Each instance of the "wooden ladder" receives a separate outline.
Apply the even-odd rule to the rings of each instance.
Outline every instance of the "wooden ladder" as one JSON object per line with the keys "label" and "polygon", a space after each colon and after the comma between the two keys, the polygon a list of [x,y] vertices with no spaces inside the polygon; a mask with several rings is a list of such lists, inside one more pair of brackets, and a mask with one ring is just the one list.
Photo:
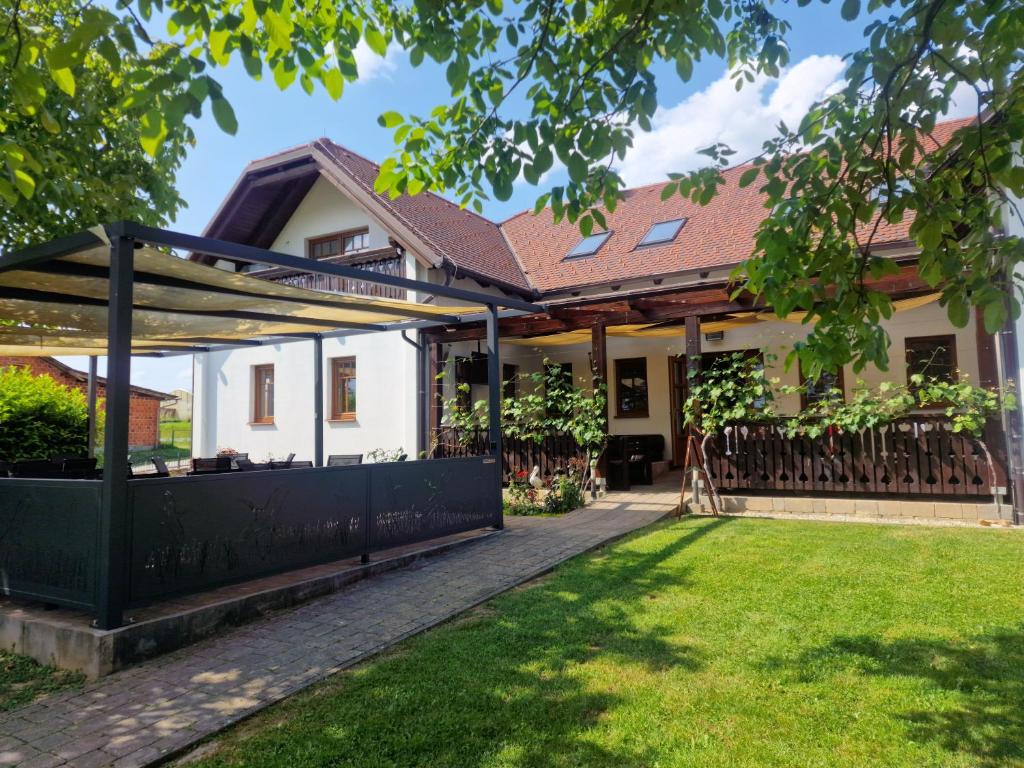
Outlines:
{"label": "wooden ladder", "polygon": [[692,432],[687,436],[685,457],[683,465],[683,476],[680,493],[680,510],[684,509],[687,486],[692,474],[692,468],[696,468],[704,484],[704,493],[715,517],[719,516],[720,512],[715,495],[711,490],[711,482],[704,461],[703,456],[695,436]]}

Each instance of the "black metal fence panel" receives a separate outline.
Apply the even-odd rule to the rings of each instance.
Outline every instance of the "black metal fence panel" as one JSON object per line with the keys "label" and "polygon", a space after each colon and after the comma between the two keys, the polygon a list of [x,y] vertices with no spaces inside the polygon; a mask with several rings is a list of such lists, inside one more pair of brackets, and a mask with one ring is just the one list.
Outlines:
{"label": "black metal fence panel", "polygon": [[490,456],[473,458],[215,474],[180,478],[130,480],[131,538],[129,604],[137,605],[178,594],[196,592],[222,585],[493,525],[502,521],[495,462]]}
{"label": "black metal fence panel", "polygon": [[499,524],[501,523],[501,509],[498,494],[498,462],[492,457],[470,457],[366,466],[371,475],[370,511],[370,552]]}
{"label": "black metal fence panel", "polygon": [[88,480],[5,479],[0,480],[0,592],[6,595],[34,599],[71,607],[90,609],[97,604],[97,567],[101,481]]}
{"label": "black metal fence panel", "polygon": [[368,474],[346,467],[226,473],[182,478],[131,480],[131,511],[130,604],[139,604],[169,595],[191,592],[323,562],[347,558],[364,552],[368,481]]}

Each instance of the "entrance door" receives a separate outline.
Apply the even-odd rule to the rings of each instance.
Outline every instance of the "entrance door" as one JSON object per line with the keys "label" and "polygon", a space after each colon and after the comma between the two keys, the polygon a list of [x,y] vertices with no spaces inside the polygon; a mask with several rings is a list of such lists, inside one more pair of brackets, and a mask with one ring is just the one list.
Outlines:
{"label": "entrance door", "polygon": [[671,433],[672,467],[681,467],[685,454],[685,445],[686,429],[684,425],[682,409],[687,395],[686,360],[685,356],[669,356],[669,377]]}
{"label": "entrance door", "polygon": [[[669,384],[671,411],[672,439],[672,467],[680,467],[685,457],[685,446],[686,432],[682,411],[683,406],[688,396],[688,381],[685,355],[669,356]],[[728,359],[737,352],[742,352],[745,356],[760,359],[764,365],[761,351],[751,349],[745,350],[733,350],[718,352],[706,352],[701,355],[701,370],[711,369],[721,360]]]}

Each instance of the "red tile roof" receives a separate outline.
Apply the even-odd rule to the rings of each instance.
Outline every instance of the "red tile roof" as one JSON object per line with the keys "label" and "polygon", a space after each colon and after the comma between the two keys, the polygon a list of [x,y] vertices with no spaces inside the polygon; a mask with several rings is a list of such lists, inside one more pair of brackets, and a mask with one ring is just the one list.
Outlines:
{"label": "red tile roof", "polygon": [[[605,213],[612,235],[594,256],[565,260],[565,255],[582,239],[576,223],[554,222],[550,211],[519,213],[499,225],[429,192],[392,199],[373,192],[378,165],[324,137],[309,144],[267,157],[250,165],[250,173],[266,173],[268,162],[280,156],[283,164],[296,162],[295,152],[304,153],[308,164],[316,151],[331,164],[322,172],[342,174],[363,191],[368,198],[419,238],[437,256],[448,260],[461,274],[525,294],[550,292],[736,265],[752,255],[755,233],[766,212],[757,182],[742,190],[737,181],[746,165],[724,171],[726,182],[707,206],[699,206],[677,195],[664,202],[659,197],[665,181],[625,191],[614,213]],[[242,186],[236,195],[245,198],[246,206],[225,204],[207,235],[267,246],[305,192],[289,196],[287,185],[305,185],[307,191],[317,173],[313,164],[309,176],[255,189]],[[673,242],[648,246],[637,246],[652,224],[685,217],[687,222]],[[937,148],[947,143],[957,129],[972,122],[974,118],[941,122],[925,141]],[[880,226],[875,244],[898,243],[907,240],[910,218],[898,224]],[[275,209],[284,216],[270,216]]]}
{"label": "red tile roof", "polygon": [[500,284],[526,291],[531,289],[515,257],[495,223],[432,193],[426,192],[413,197],[403,196],[393,199],[375,194],[373,187],[378,171],[377,164],[327,139],[322,139],[315,143],[336,165],[343,172],[356,182],[370,195],[435,249],[437,254],[448,258],[459,268],[466,271],[470,276],[493,280]]}
{"label": "red tile roof", "polygon": [[[737,179],[748,166],[738,166],[724,172],[725,183],[709,204],[700,206],[678,195],[662,202],[660,194],[667,181],[628,190],[613,213],[605,213],[608,228],[613,234],[594,256],[565,260],[565,255],[582,239],[577,225],[566,221],[555,223],[547,209],[536,216],[529,212],[521,213],[502,223],[501,228],[523,266],[530,284],[542,293],[591,285],[606,284],[685,271],[710,269],[738,264],[752,255],[755,233],[766,212],[759,182],[740,189]],[[653,224],[684,217],[688,220],[673,242],[639,247],[640,240]],[[909,217],[900,223],[880,225],[874,241],[877,246],[907,240],[910,221]],[[926,142],[938,148],[949,140],[955,130],[971,122],[973,118],[940,123]]]}

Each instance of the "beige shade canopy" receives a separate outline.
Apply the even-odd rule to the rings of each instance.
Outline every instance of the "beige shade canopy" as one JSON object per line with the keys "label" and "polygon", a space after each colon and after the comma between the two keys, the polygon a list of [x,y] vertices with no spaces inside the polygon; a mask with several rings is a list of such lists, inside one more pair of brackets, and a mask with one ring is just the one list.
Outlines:
{"label": "beige shade canopy", "polygon": [[[179,348],[194,348],[200,338],[230,341],[357,328],[374,330],[412,318],[427,319],[480,313],[479,306],[444,306],[393,299],[331,293],[300,288],[189,261],[146,245],[134,251],[132,353]],[[42,263],[0,271],[0,350],[5,354],[37,356],[107,354],[110,246],[102,242]],[[94,231],[103,242],[106,238],[102,231]]]}

